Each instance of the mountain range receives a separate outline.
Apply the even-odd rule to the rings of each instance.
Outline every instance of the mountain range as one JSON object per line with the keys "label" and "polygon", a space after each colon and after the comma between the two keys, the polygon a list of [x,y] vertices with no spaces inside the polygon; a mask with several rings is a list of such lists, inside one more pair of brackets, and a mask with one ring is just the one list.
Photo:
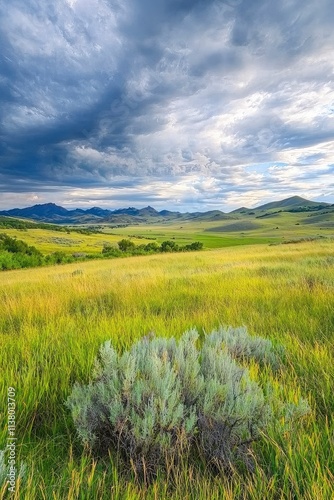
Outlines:
{"label": "mountain range", "polygon": [[120,224],[161,223],[175,220],[184,221],[196,220],[211,221],[233,219],[240,214],[260,214],[264,212],[263,216],[274,211],[299,212],[305,212],[323,209],[334,206],[327,203],[310,201],[298,196],[294,196],[283,200],[271,202],[252,209],[242,207],[229,213],[225,213],[219,210],[203,212],[182,213],[174,211],[164,210],[158,211],[150,206],[140,209],[131,207],[113,210],[103,209],[98,207],[94,207],[89,209],[77,209],[69,210],[54,203],[39,204],[21,209],[17,208],[5,211],[0,211],[0,215],[34,220],[44,222],[64,224],[93,224],[97,223],[122,225]]}

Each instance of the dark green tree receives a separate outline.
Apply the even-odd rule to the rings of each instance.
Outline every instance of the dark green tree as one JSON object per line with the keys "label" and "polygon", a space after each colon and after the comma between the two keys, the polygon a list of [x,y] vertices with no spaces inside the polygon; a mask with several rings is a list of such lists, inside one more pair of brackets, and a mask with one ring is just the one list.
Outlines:
{"label": "dark green tree", "polygon": [[119,249],[123,252],[130,252],[134,250],[135,249],[135,245],[132,241],[127,239],[124,239],[120,241],[119,240],[118,245]]}
{"label": "dark green tree", "polygon": [[179,251],[179,247],[174,241],[168,240],[161,243],[161,251],[164,252],[175,252]]}

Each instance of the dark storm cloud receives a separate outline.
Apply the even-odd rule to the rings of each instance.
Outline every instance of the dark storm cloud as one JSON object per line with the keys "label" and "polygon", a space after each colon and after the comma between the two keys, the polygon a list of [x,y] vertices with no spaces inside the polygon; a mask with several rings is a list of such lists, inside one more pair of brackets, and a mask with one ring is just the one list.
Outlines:
{"label": "dark storm cloud", "polygon": [[[39,0],[14,0],[0,8],[0,39],[2,50],[0,58],[0,191],[16,193],[61,190],[100,188],[106,201],[105,188],[120,189],[141,188],[141,179],[146,178],[147,187],[157,179],[170,179],[172,191],[173,178],[188,182],[189,196],[179,188],[176,198],[190,204],[208,190],[205,179],[215,179],[209,184],[210,196],[217,199],[232,192],[248,193],[256,201],[259,192],[274,190],[275,182],[288,178],[299,192],[308,192],[307,184],[298,184],[301,178],[308,178],[310,191],[321,162],[323,168],[333,161],[333,108],[334,96],[332,52],[334,43],[332,6],[329,0],[313,1],[223,0],[123,0],[74,0],[47,2]],[[161,191],[150,199],[148,192],[132,193],[132,199],[162,200]],[[290,177],[282,170],[268,170],[274,162],[292,167]],[[256,173],[247,173],[252,164],[264,166]],[[325,181],[319,173],[319,190]]]}

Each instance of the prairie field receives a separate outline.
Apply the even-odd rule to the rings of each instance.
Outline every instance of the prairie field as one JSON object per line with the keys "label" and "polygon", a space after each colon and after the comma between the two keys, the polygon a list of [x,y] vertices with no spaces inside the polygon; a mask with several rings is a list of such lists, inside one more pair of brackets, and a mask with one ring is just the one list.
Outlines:
{"label": "prairie field", "polygon": [[[323,240],[272,246],[262,244],[215,249],[200,252],[151,255],[4,272],[0,276],[0,300],[1,401],[7,401],[7,387],[16,389],[16,427],[18,463],[26,463],[26,473],[13,498],[31,500],[96,499],[263,499],[274,500],[283,499],[332,500],[334,495],[334,404],[333,391],[334,369],[334,240]],[[219,325],[246,326],[251,334],[268,338],[285,348],[284,362],[276,373],[267,368],[261,372],[253,366],[252,375],[263,383],[270,381],[287,401],[296,402],[301,396],[308,401],[312,411],[294,425],[293,431],[282,435],[272,430],[254,446],[257,463],[255,473],[236,474],[232,477],[215,476],[201,464],[180,466],[172,484],[162,475],[148,487],[138,485],[132,476],[121,473],[114,456],[99,461],[84,450],[76,435],[70,414],[64,404],[75,381],[88,383],[99,346],[108,338],[120,352],[151,330],[158,336],[179,336],[189,328],[196,327],[202,336]],[[0,450],[5,446],[7,416],[4,410],[1,414]],[[6,488],[2,487],[0,498],[7,498]]]}
{"label": "prairie field", "polygon": [[248,245],[276,243],[304,238],[321,238],[331,237],[333,233],[334,212],[317,215],[313,214],[280,212],[268,213],[264,211],[260,211],[258,216],[246,214],[229,214],[218,220],[193,219],[187,220],[156,221],[149,223],[143,221],[135,225],[123,225],[127,227],[115,227],[109,224],[100,224],[95,227],[101,232],[91,232],[91,234],[81,234],[76,230],[85,229],[90,226],[64,226],[62,232],[47,229],[47,223],[43,228],[30,228],[23,229],[5,227],[0,229],[0,233],[5,232],[8,236],[22,240],[29,245],[33,245],[44,254],[59,251],[69,254],[77,252],[82,252],[92,255],[100,255],[105,243],[116,247],[118,241],[124,238],[129,238],[137,245],[149,243],[153,240],[159,244],[167,240],[173,240],[179,245],[185,245],[197,241],[201,242],[205,248],[212,249]]}
{"label": "prairie field", "polygon": [[[121,239],[118,235],[97,233],[87,234],[81,234],[75,231],[70,231],[63,233],[56,232],[51,230],[43,229],[27,229],[23,231],[18,229],[6,229],[2,231],[5,232],[8,236],[22,240],[29,245],[35,246],[43,253],[49,253],[57,251],[61,251],[68,254],[75,252],[84,252],[90,254],[96,254],[101,253],[104,244],[108,243],[116,246],[117,242]],[[139,244],[144,242],[149,243],[149,240],[134,238],[134,243]]]}

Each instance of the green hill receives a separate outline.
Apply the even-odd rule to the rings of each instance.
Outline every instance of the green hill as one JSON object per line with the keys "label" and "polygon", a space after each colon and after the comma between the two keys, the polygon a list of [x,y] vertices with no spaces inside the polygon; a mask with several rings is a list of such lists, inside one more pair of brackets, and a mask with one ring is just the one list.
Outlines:
{"label": "green hill", "polygon": [[280,209],[284,210],[300,208],[321,207],[326,207],[331,205],[323,202],[316,202],[308,200],[298,196],[294,196],[289,198],[278,201],[271,202],[257,207],[253,209],[257,211],[264,210],[273,210],[271,209],[280,210]]}

